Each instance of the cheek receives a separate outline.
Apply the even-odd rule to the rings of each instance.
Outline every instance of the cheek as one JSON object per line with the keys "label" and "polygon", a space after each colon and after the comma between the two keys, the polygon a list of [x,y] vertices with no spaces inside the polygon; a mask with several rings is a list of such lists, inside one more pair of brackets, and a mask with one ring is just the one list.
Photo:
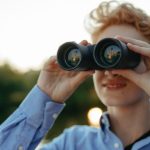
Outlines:
{"label": "cheek", "polygon": [[95,86],[101,84],[102,80],[104,77],[104,72],[100,71],[95,71],[94,76],[93,74],[93,78],[94,84]]}
{"label": "cheek", "polygon": [[104,77],[104,72],[100,71],[96,71],[94,75],[93,76],[93,80],[96,93],[98,94],[100,90],[102,84],[102,80]]}
{"label": "cheek", "polygon": [[133,103],[140,100],[144,98],[146,94],[143,90],[133,83],[129,83],[128,87],[126,89],[125,93],[129,93],[127,94],[125,94],[126,101],[130,103],[130,102]]}

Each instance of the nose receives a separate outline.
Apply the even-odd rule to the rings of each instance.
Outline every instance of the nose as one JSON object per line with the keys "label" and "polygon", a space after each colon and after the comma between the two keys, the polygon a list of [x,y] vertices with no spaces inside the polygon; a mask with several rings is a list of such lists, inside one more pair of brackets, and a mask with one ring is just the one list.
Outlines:
{"label": "nose", "polygon": [[108,79],[111,79],[119,75],[115,74],[112,74],[111,70],[105,70],[104,73],[105,77],[106,75]]}

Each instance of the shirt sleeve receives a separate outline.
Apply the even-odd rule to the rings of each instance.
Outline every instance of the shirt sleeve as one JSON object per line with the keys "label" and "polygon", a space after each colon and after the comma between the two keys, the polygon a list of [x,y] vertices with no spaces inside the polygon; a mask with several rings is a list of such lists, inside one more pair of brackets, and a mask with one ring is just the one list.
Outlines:
{"label": "shirt sleeve", "polygon": [[39,87],[36,85],[30,92],[18,108],[5,122],[0,125],[0,149],[15,150],[34,150],[35,148],[39,143],[48,131],[53,125],[57,117],[62,110],[64,108],[65,104],[56,103],[49,98],[45,93],[41,91]]}

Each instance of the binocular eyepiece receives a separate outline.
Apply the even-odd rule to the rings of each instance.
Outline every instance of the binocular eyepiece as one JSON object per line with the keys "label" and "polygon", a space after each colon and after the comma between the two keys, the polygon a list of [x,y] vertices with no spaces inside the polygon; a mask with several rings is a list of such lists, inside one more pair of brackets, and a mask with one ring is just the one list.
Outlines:
{"label": "binocular eyepiece", "polygon": [[83,46],[85,45],[80,45],[74,42],[67,42],[61,45],[58,50],[57,55],[57,60],[60,67],[68,71],[73,70],[79,71],[84,70],[94,70],[113,69],[125,69],[134,68],[139,64],[140,60],[140,54],[138,54],[128,49],[128,48],[125,43],[113,38],[105,38],[98,42],[97,44],[93,45]]}

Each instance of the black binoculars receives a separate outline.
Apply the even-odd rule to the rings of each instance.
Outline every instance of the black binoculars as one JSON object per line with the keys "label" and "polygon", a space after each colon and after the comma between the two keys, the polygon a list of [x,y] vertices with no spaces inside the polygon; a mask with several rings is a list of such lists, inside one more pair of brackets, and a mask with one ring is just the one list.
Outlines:
{"label": "black binoculars", "polygon": [[97,44],[85,46],[84,45],[80,45],[74,42],[67,42],[61,45],[58,50],[57,55],[57,60],[60,67],[68,71],[73,70],[79,71],[84,70],[94,70],[113,69],[124,69],[135,68],[139,63],[141,58],[139,54],[129,50],[125,43],[119,40],[112,38],[105,38],[101,40],[97,43]]}

